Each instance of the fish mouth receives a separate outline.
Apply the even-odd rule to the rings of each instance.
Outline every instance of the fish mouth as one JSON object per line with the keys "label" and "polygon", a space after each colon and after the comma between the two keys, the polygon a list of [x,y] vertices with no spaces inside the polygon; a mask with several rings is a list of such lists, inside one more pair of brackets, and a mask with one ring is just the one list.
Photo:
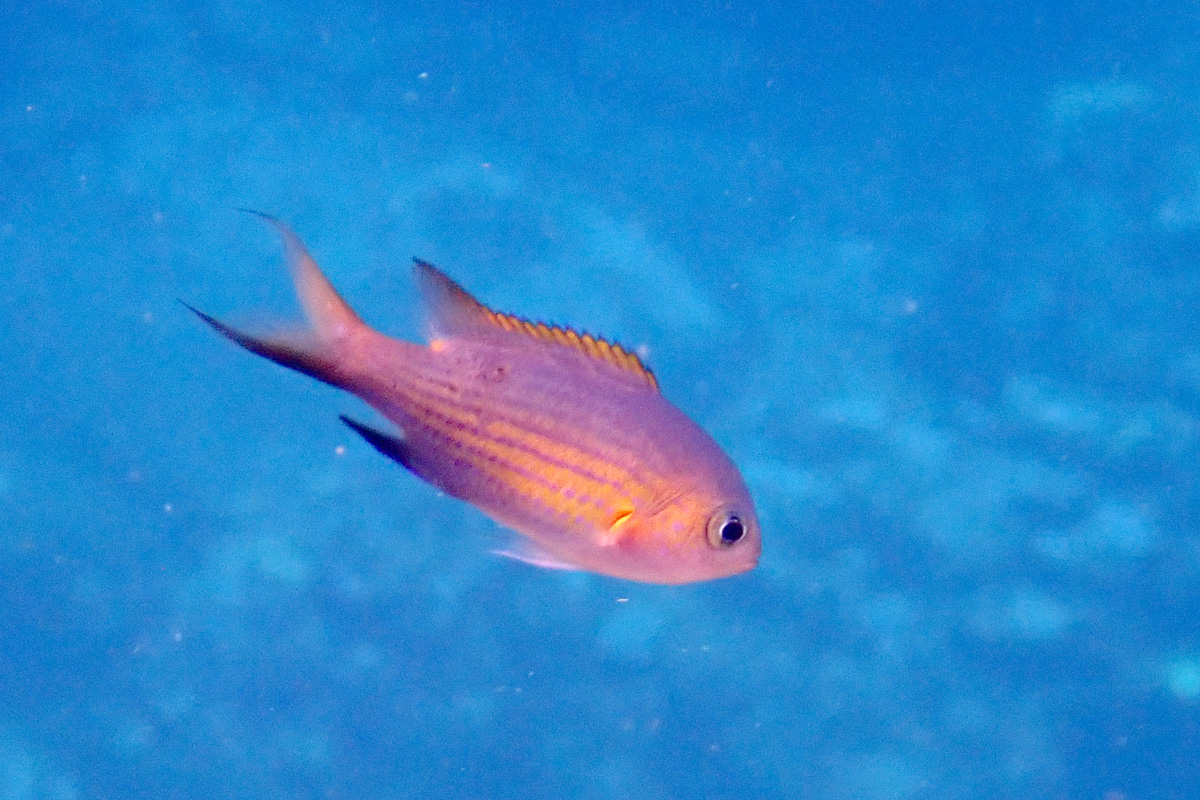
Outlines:
{"label": "fish mouth", "polygon": [[759,560],[759,552],[754,552],[744,557],[736,559],[731,559],[723,565],[720,570],[710,574],[707,578],[703,578],[700,580],[710,580],[731,577],[749,572],[757,568]]}
{"label": "fish mouth", "polygon": [[756,542],[754,547],[743,560],[739,573],[751,571],[757,568],[761,555],[761,544]]}

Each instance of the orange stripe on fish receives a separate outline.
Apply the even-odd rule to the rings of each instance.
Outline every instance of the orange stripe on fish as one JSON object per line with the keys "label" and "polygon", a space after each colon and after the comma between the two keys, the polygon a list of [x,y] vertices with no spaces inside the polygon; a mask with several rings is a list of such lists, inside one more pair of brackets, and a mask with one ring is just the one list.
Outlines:
{"label": "orange stripe on fish", "polygon": [[[628,473],[609,471],[603,479],[592,471],[604,468],[604,463],[587,457],[580,451],[569,448],[554,448],[550,440],[530,441],[535,438],[505,422],[493,421],[484,429],[476,427],[476,415],[455,415],[448,406],[435,407],[426,401],[422,405],[431,428],[436,426],[447,439],[455,439],[488,460],[473,460],[473,466],[507,484],[515,490],[524,492],[550,510],[570,518],[583,517],[598,524],[607,521],[611,523],[639,498],[648,499],[651,492],[629,478]],[[500,476],[489,466],[488,462],[508,468],[504,476]],[[452,431],[429,421],[430,417],[453,426]],[[547,449],[537,449],[536,444],[540,444]],[[610,531],[606,538],[614,540]]]}
{"label": "orange stripe on fish", "polygon": [[[583,478],[614,487],[629,487],[638,493],[645,493],[642,482],[636,479],[630,471],[618,466],[630,456],[626,453],[616,453],[610,448],[602,456],[538,433],[537,429],[546,427],[544,415],[527,415],[522,419],[502,419],[493,414],[491,419],[481,426],[481,431],[503,442],[527,449],[531,455],[541,458],[549,464],[573,469]],[[467,405],[466,399],[444,390],[431,390],[424,386],[420,392],[411,391],[410,395],[416,403],[429,408],[444,408],[450,405],[470,411],[472,415],[470,424],[477,425],[484,409]]]}
{"label": "orange stripe on fish", "polygon": [[494,413],[487,422],[481,423],[484,408],[471,406],[461,397],[438,396],[437,394],[412,392],[409,396],[422,407],[445,410],[450,407],[461,409],[468,416],[461,421],[477,427],[481,435],[487,435],[494,439],[524,448],[532,455],[539,457],[552,464],[571,467],[580,471],[582,476],[600,483],[619,485],[632,479],[630,473],[613,462],[535,432],[538,420],[528,418],[515,421],[496,418]]}

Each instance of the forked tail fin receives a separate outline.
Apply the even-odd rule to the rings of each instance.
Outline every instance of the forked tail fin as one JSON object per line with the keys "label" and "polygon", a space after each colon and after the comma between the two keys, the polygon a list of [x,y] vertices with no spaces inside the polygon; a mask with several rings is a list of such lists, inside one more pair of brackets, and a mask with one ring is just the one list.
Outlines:
{"label": "forked tail fin", "polygon": [[319,339],[334,340],[357,330],[365,324],[342,298],[317,265],[298,236],[282,222],[267,214],[249,209],[240,209],[262,219],[274,228],[282,239],[288,264],[297,294],[307,317]]}
{"label": "forked tail fin", "polygon": [[348,345],[352,336],[365,330],[367,326],[341,297],[316,264],[297,235],[277,219],[261,212],[242,209],[261,218],[273,226],[282,238],[289,267],[297,294],[310,324],[309,328],[257,336],[238,330],[187,304],[182,304],[218,332],[251,352],[335,386],[344,387],[348,378],[346,358],[351,349]]}

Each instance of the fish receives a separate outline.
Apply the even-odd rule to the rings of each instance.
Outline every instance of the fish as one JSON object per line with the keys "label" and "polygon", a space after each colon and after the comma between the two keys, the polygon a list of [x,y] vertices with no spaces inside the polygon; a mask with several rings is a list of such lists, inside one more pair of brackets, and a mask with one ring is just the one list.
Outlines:
{"label": "fish", "polygon": [[274,228],[281,238],[294,285],[308,326],[262,335],[244,332],[184,303],[203,322],[246,350],[359,397],[398,429],[394,434],[341,415],[341,420],[373,448],[448,495],[465,501],[517,535],[498,553],[540,567],[577,570],[650,584],[685,584],[733,576],[754,569],[761,554],[760,528],[751,495],[738,469],[714,439],[662,395],[656,377],[634,352],[596,336],[491,310],[431,263],[414,258],[414,273],[426,310],[427,345],[385,336],[366,324],[339,294],[290,227],[268,214],[250,211]]}

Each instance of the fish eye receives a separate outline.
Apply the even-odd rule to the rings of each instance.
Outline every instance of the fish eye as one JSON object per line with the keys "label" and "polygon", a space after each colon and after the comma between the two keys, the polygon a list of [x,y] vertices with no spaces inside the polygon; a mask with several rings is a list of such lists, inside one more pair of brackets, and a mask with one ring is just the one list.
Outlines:
{"label": "fish eye", "polygon": [[728,548],[744,538],[746,531],[746,525],[736,513],[725,511],[715,515],[710,519],[708,527],[708,536],[709,542],[713,547],[721,549]]}

